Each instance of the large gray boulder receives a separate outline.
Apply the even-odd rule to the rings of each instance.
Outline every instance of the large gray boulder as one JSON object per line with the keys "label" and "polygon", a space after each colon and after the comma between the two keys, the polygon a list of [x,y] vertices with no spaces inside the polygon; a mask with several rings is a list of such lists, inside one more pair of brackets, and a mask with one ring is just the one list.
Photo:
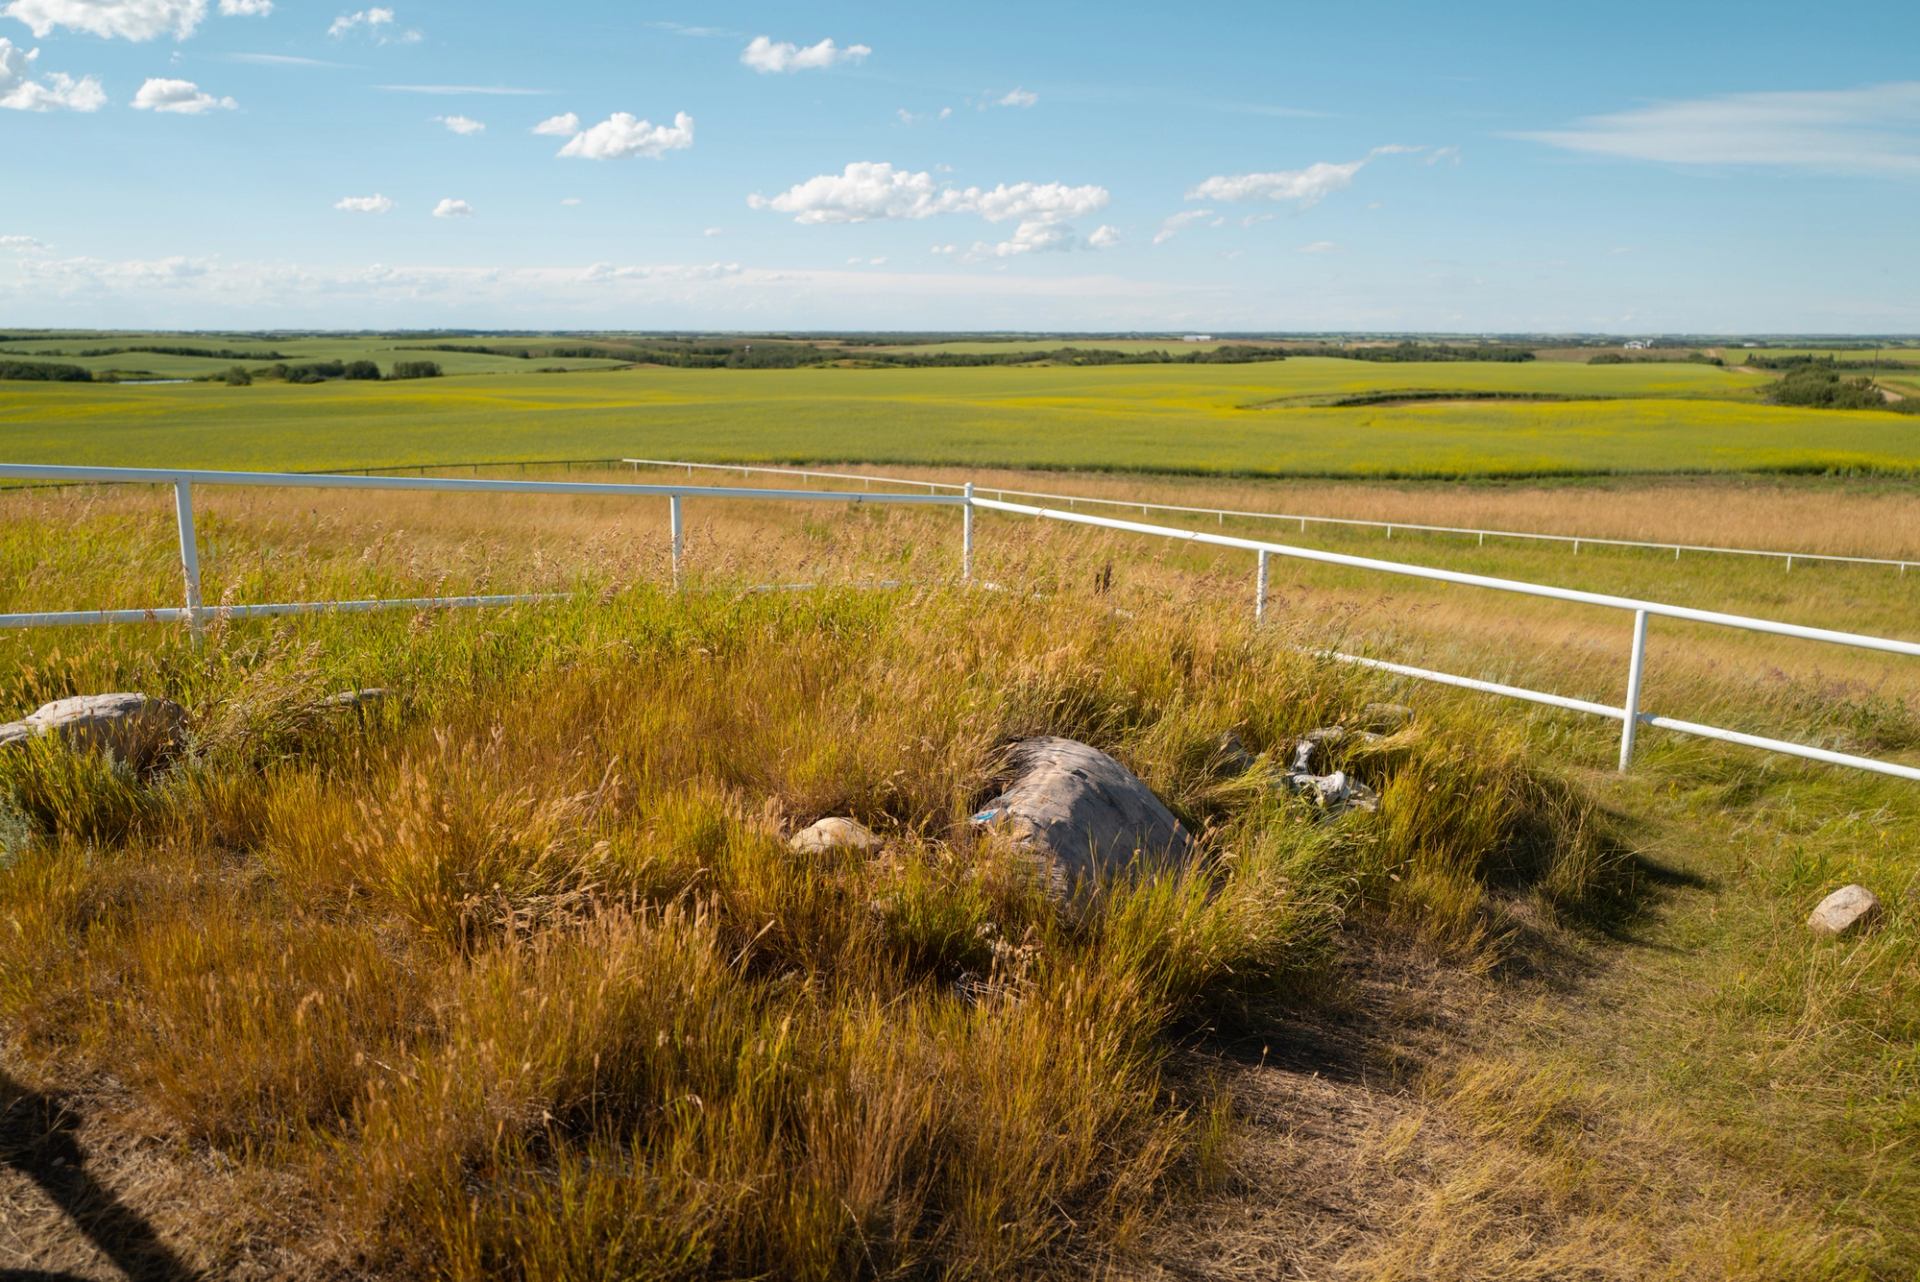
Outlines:
{"label": "large gray boulder", "polygon": [[76,751],[102,751],[141,770],[167,757],[183,742],[187,725],[187,712],[173,701],[132,692],[75,696],[48,703],[20,721],[0,725],[0,748],[42,736],[57,736]]}
{"label": "large gray boulder", "polygon": [[1814,909],[1806,924],[1818,936],[1840,936],[1868,924],[1878,913],[1881,904],[1872,892],[1859,884],[1850,884],[1831,893]]}
{"label": "large gray boulder", "polygon": [[1194,854],[1193,841],[1177,819],[1139,778],[1113,757],[1086,744],[1057,736],[1020,741],[1009,752],[1013,781],[973,817],[975,825],[1005,837],[1039,857],[1051,892],[1059,899],[1079,893],[1102,878],[1124,870],[1149,871],[1178,867]]}

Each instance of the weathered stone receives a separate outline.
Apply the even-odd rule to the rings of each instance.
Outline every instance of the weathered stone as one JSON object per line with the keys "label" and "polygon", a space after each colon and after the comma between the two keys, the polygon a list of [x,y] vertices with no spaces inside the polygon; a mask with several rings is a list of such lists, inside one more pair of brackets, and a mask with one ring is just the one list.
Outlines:
{"label": "weathered stone", "polygon": [[101,750],[139,769],[155,764],[176,749],[184,738],[187,722],[186,710],[171,701],[134,692],[76,696],[48,703],[19,722],[0,728],[0,745],[21,741],[29,737],[55,735],[75,750]]}
{"label": "weathered stone", "polygon": [[1850,884],[1835,891],[1824,899],[1813,911],[1807,922],[1808,927],[1818,935],[1839,936],[1870,923],[1879,913],[1880,903],[1876,896],[1866,888],[1857,884]]}
{"label": "weathered stone", "polygon": [[794,835],[789,842],[789,848],[798,853],[820,853],[836,849],[851,849],[862,852],[869,852],[879,848],[882,843],[880,837],[854,819],[841,817],[826,817]]}
{"label": "weathered stone", "polygon": [[1014,780],[973,817],[975,824],[1002,834],[1042,858],[1049,886],[1057,898],[1074,894],[1106,875],[1131,868],[1154,870],[1177,866],[1193,856],[1194,844],[1182,825],[1139,778],[1113,757],[1084,743],[1057,737],[1041,737],[1017,743],[1008,754]]}
{"label": "weathered stone", "polygon": [[1305,795],[1331,814],[1351,809],[1370,811],[1378,809],[1378,793],[1339,770],[1321,776],[1302,771],[1285,776],[1285,785],[1296,794]]}
{"label": "weathered stone", "polygon": [[1393,703],[1377,702],[1364,705],[1357,720],[1363,728],[1377,733],[1388,734],[1395,732],[1409,724],[1414,718],[1413,710],[1407,706]]}

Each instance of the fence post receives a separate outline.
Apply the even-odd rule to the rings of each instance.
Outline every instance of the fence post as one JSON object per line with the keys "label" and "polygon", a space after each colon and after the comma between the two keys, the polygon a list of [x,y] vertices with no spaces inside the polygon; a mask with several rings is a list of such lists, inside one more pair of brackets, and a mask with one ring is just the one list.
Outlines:
{"label": "fence post", "polygon": [[196,640],[202,632],[201,612],[203,604],[196,533],[190,482],[178,479],[174,485],[181,560],[185,587],[185,600],[191,630]]}
{"label": "fence post", "polygon": [[972,577],[974,523],[974,484],[970,481],[963,486],[963,541],[961,575],[963,582],[970,582]]}
{"label": "fence post", "polygon": [[1625,714],[1620,751],[1619,768],[1623,773],[1629,769],[1635,746],[1644,661],[1647,620],[1647,611],[1637,609],[1635,613],[1630,663],[1624,709]]}
{"label": "fence post", "polygon": [[1262,548],[1257,554],[1256,589],[1254,607],[1254,619],[1257,627],[1264,621],[1265,604],[1268,593],[1268,552]]}
{"label": "fence post", "polygon": [[682,585],[682,573],[684,536],[682,496],[677,493],[669,495],[670,504],[671,556],[673,581],[676,589]]}

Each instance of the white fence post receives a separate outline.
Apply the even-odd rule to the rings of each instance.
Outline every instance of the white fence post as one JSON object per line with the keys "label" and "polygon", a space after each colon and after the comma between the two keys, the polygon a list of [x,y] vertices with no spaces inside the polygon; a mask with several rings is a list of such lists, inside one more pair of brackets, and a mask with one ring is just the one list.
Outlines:
{"label": "white fence post", "polygon": [[970,481],[963,486],[963,542],[961,568],[961,577],[963,582],[970,582],[972,577],[974,530],[974,484]]}
{"label": "white fence post", "polygon": [[1647,621],[1646,610],[1636,610],[1634,617],[1633,635],[1626,695],[1623,708],[1624,718],[1619,763],[1619,768],[1623,773],[1629,769],[1635,746],[1643,672]]}
{"label": "white fence post", "polygon": [[1254,619],[1257,627],[1263,622],[1268,591],[1268,553],[1263,548],[1257,554],[1256,586],[1254,608]]}
{"label": "white fence post", "polygon": [[190,482],[181,480],[174,483],[180,551],[185,587],[185,599],[191,631],[197,639],[202,628],[201,612],[203,603],[196,533]]}
{"label": "white fence post", "polygon": [[682,496],[677,493],[669,496],[670,506],[671,551],[673,581],[676,588],[681,587],[683,558],[684,536]]}

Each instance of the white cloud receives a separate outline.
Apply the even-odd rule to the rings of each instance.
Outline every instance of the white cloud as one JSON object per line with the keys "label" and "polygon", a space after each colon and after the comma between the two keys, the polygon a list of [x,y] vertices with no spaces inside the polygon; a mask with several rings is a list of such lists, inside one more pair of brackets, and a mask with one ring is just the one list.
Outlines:
{"label": "white cloud", "polygon": [[333,205],[336,210],[364,213],[383,214],[390,212],[394,207],[394,202],[383,195],[377,193],[371,196],[359,197],[343,197]]}
{"label": "white cloud", "polygon": [[710,238],[717,238],[724,234],[722,228],[716,227],[706,227],[702,233],[703,237]]}
{"label": "white cloud", "polygon": [[1038,95],[1021,88],[1014,88],[995,101],[995,105],[1005,107],[1030,108],[1038,103]]}
{"label": "white cloud", "polygon": [[1303,169],[1209,177],[1186,193],[1189,200],[1233,201],[1263,199],[1292,203],[1302,208],[1311,207],[1329,195],[1350,185],[1354,177],[1367,162],[1363,159],[1339,164],[1318,162]]}
{"label": "white cloud", "polygon": [[1421,163],[1430,166],[1446,163],[1456,165],[1460,163],[1461,155],[1460,148],[1455,145],[1446,145],[1434,149]]}
{"label": "white cloud", "polygon": [[299,56],[245,52],[224,55],[222,60],[247,64],[271,66],[293,66],[332,69],[353,69],[351,64]]}
{"label": "white cloud", "polygon": [[1566,129],[1515,133],[1511,136],[1583,153],[1685,165],[1728,165],[1887,175],[1920,175],[1920,81],[1905,81],[1845,90],[1753,92],[1662,103],[1622,112],[1585,117]]}
{"label": "white cloud", "polygon": [[199,89],[195,83],[178,79],[148,78],[130,103],[134,109],[166,113],[196,115],[215,110],[233,110],[239,105],[232,97],[216,97]]}
{"label": "white cloud", "polygon": [[565,197],[559,203],[564,207],[578,207],[584,203],[581,198],[575,197]]}
{"label": "white cloud", "polygon": [[832,39],[823,39],[814,45],[803,47],[791,42],[774,42],[768,36],[755,36],[742,52],[740,62],[760,73],[778,73],[827,68],[842,63],[859,63],[872,53],[871,48],[861,43],[839,48]]}
{"label": "white cloud", "polygon": [[580,119],[576,112],[568,112],[546,118],[533,127],[532,132],[537,135],[548,136],[571,136],[579,131]]}
{"label": "white cloud", "polygon": [[46,244],[31,236],[15,234],[0,235],[0,248],[16,253],[40,252],[49,248]]}
{"label": "white cloud", "polygon": [[748,198],[750,207],[791,214],[801,224],[854,223],[876,220],[916,220],[947,213],[973,213],[995,222],[1014,219],[1056,222],[1100,210],[1110,201],[1110,193],[1101,186],[1026,182],[990,188],[942,186],[926,171],[897,170],[889,162],[851,162],[841,174],[817,175],[771,198],[756,194]]}
{"label": "white cloud", "polygon": [[462,136],[477,135],[486,129],[485,123],[460,114],[433,117],[434,122],[442,124],[449,131]]}
{"label": "white cloud", "polygon": [[385,7],[373,7],[338,16],[330,25],[327,32],[330,38],[340,39],[362,30],[377,43],[416,43],[422,39],[422,32],[413,29],[398,30],[395,10]]}
{"label": "white cloud", "polygon": [[694,138],[694,120],[685,112],[676,113],[673,124],[656,126],[625,112],[616,112],[608,119],[574,136],[559,152],[559,156],[592,159],[612,159],[636,156],[659,157],[669,151],[691,148]]}
{"label": "white cloud", "polygon": [[102,37],[146,41],[169,33],[181,41],[191,36],[206,14],[206,0],[11,0],[1,12],[26,24],[37,37],[44,38],[58,27]]}
{"label": "white cloud", "polygon": [[1213,216],[1212,209],[1202,209],[1176,213],[1166,218],[1152,239],[1153,245],[1159,245],[1169,241],[1190,225]]}
{"label": "white cloud", "polygon": [[0,108],[22,111],[45,112],[64,109],[85,112],[95,111],[105,104],[106,96],[99,80],[92,75],[76,79],[64,73],[47,73],[39,81],[29,77],[40,50],[25,50],[13,45],[10,40],[0,36]]}
{"label": "white cloud", "polygon": [[1088,237],[1087,244],[1094,249],[1104,249],[1113,247],[1119,244],[1121,239],[1120,233],[1116,227],[1109,225],[1101,225]]}
{"label": "white cloud", "polygon": [[1316,255],[1332,253],[1338,251],[1339,247],[1334,241],[1320,240],[1299,246],[1296,252]]}
{"label": "white cloud", "polygon": [[934,245],[930,247],[929,253],[938,256],[951,256],[958,253],[960,247],[956,244],[949,243],[942,245]]}
{"label": "white cloud", "polygon": [[609,283],[625,281],[683,281],[714,280],[741,274],[744,270],[739,263],[720,263],[680,265],[618,267],[604,262],[594,264],[578,273],[578,280],[590,283]]}
{"label": "white cloud", "polygon": [[219,12],[227,16],[268,16],[274,9],[274,0],[219,0]]}
{"label": "white cloud", "polygon": [[469,202],[462,199],[444,198],[438,202],[431,215],[436,218],[447,218],[470,217],[474,212]]}

